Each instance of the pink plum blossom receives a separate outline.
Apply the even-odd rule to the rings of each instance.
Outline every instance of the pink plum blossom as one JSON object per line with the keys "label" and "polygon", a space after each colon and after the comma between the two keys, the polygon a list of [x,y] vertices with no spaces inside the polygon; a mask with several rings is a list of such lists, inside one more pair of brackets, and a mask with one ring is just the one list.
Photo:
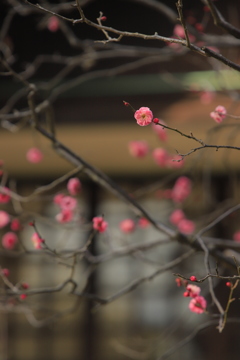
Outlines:
{"label": "pink plum blossom", "polygon": [[56,195],[55,194],[53,201],[55,204],[60,206],[60,204],[65,195],[61,193],[60,193]]}
{"label": "pink plum blossom", "polygon": [[72,195],[76,195],[80,193],[81,192],[81,188],[82,188],[80,180],[76,177],[74,178],[69,179],[68,183],[67,184],[67,188],[71,196]]}
{"label": "pink plum blossom", "polygon": [[93,225],[93,229],[94,229],[101,233],[105,232],[108,226],[108,224],[104,219],[103,217],[97,216],[99,217],[95,217],[92,219]]}
{"label": "pink plum blossom", "polygon": [[207,105],[207,104],[211,103],[215,96],[215,93],[212,91],[203,91],[200,95],[200,101],[202,104]]}
{"label": "pink plum blossom", "polygon": [[42,161],[43,157],[43,155],[41,151],[37,148],[33,147],[34,148],[31,148],[27,151],[26,156],[27,160],[31,163],[38,163]]}
{"label": "pink plum blossom", "polygon": [[192,234],[195,230],[195,225],[193,221],[186,219],[182,219],[177,225],[180,232],[184,233],[184,234],[188,235]]}
{"label": "pink plum blossom", "polygon": [[180,278],[176,278],[175,281],[178,287],[181,287],[182,285],[182,279]]}
{"label": "pink plum blossom", "polygon": [[[153,125],[152,123],[152,128],[157,135],[160,140],[164,142],[167,140],[167,133],[166,128],[163,127],[159,125],[157,125],[154,123]],[[165,125],[164,121],[162,120],[158,120],[158,124],[162,124]]]}
{"label": "pink plum blossom", "polygon": [[221,123],[226,116],[227,112],[225,107],[220,105],[216,107],[215,110],[210,113],[210,117],[214,119],[217,123]]}
{"label": "pink plum blossom", "polygon": [[151,123],[153,118],[153,114],[151,110],[147,107],[141,107],[139,110],[135,111],[134,117],[136,120],[138,125],[142,126],[146,126],[150,124]]}
{"label": "pink plum blossom", "polygon": [[70,209],[62,209],[60,213],[55,216],[57,217],[55,217],[57,221],[57,222],[62,223],[67,223],[72,221],[73,219],[73,211]]}
{"label": "pink plum blossom", "polygon": [[2,245],[5,249],[12,250],[15,246],[18,241],[18,238],[16,234],[12,232],[8,232],[4,234],[2,238]]}
{"label": "pink plum blossom", "polygon": [[77,206],[77,200],[74,198],[70,196],[63,196],[60,201],[59,204],[60,208],[66,210],[74,210]]}
{"label": "pink plum blossom", "polygon": [[135,224],[133,220],[131,219],[126,219],[122,221],[121,221],[119,225],[120,228],[122,232],[127,233],[132,233],[135,229]]}
{"label": "pink plum blossom", "polygon": [[176,181],[172,190],[172,197],[173,201],[178,203],[182,202],[190,195],[192,187],[192,183],[190,179],[189,178],[185,176],[180,176]]}
{"label": "pink plum blossom", "polygon": [[134,157],[141,158],[145,157],[148,153],[149,152],[149,148],[147,142],[143,141],[131,141],[130,143],[129,141],[128,147],[130,154]]}
{"label": "pink plum blossom", "polygon": [[138,226],[141,228],[145,228],[149,226],[150,224],[149,220],[147,220],[147,219],[143,217],[139,219],[138,222]]}
{"label": "pink plum blossom", "polygon": [[55,16],[51,16],[48,21],[48,25],[47,26],[49,31],[54,32],[56,32],[59,28],[59,21],[58,17]]}
{"label": "pink plum blossom", "polygon": [[42,244],[44,243],[44,239],[41,238],[37,232],[33,233],[33,234],[31,238],[32,243],[33,241],[34,248],[39,250],[42,249]]}
{"label": "pink plum blossom", "polygon": [[162,148],[157,148],[153,150],[152,155],[155,161],[160,167],[164,167],[168,164],[169,156],[166,150]]}
{"label": "pink plum blossom", "polygon": [[189,296],[193,298],[199,295],[201,291],[201,288],[200,287],[195,285],[189,284],[186,288],[189,294]]}
{"label": "pink plum blossom", "polygon": [[11,221],[11,225],[10,226],[12,231],[19,231],[21,228],[21,224],[19,220],[19,219],[16,218]]}
{"label": "pink plum blossom", "polygon": [[170,216],[170,218],[169,219],[172,224],[176,225],[182,220],[186,217],[185,216],[184,212],[180,209],[175,209],[177,210],[174,210]]}
{"label": "pink plum blossom", "polygon": [[[173,35],[176,37],[185,39],[185,33],[184,29],[182,25],[177,24],[177,26],[176,24],[173,30]],[[194,35],[188,33],[189,38],[190,42],[194,42],[195,40],[195,36],[192,36]]]}
{"label": "pink plum blossom", "polygon": [[[10,200],[10,195],[8,195],[4,193],[1,193],[0,191],[0,203],[8,203]],[[7,187],[4,187],[4,189],[9,190]]]}
{"label": "pink plum blossom", "polygon": [[193,312],[200,314],[204,312],[207,306],[207,303],[205,298],[201,296],[197,296],[193,298],[192,299],[189,304],[189,309]]}
{"label": "pink plum blossom", "polygon": [[174,25],[173,34],[179,37],[184,38],[185,38],[185,34],[184,29],[182,26],[182,25],[176,24],[175,27]]}
{"label": "pink plum blossom", "polygon": [[0,211],[0,228],[2,228],[6,226],[10,221],[10,217],[8,213],[5,211]]}

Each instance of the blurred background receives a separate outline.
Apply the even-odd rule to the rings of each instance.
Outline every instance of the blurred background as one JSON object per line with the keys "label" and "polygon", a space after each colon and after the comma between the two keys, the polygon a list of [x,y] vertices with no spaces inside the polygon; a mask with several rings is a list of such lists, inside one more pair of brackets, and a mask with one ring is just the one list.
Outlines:
{"label": "blurred background", "polygon": [[[169,126],[213,143],[238,144],[238,126],[217,130],[209,114],[220,104],[225,106],[229,112],[239,114],[239,74],[211,58],[206,58],[175,44],[124,37],[120,42],[103,43],[104,34],[84,24],[72,24],[16,0],[4,0],[1,6],[1,51],[16,72],[38,86],[37,102],[51,98],[57,138],[88,162],[105,172],[140,202],[156,218],[167,224],[173,205],[162,195],[163,191],[171,187],[178,176],[184,173],[194,179],[195,184],[191,198],[184,206],[189,218],[199,217],[199,228],[206,220],[207,214],[217,209],[218,204],[232,197],[239,199],[239,162],[237,152],[205,150],[195,156],[186,158],[184,168],[172,169],[159,167],[150,155],[142,159],[132,158],[127,145],[133,140],[146,140],[151,148],[163,147],[173,154],[186,153],[198,144],[173,132],[168,132],[168,142],[162,143],[151,127],[140,127],[136,125],[132,110],[122,104],[125,100],[136,109],[146,105]],[[60,292],[34,295],[14,309],[14,303],[4,307],[4,295],[1,306],[0,337],[0,358],[13,360],[48,359],[64,360],[157,359],[191,333],[209,317],[190,313],[187,299],[182,296],[182,288],[178,289],[171,273],[175,271],[187,275],[205,276],[202,266],[202,254],[194,254],[190,262],[186,262],[144,283],[135,290],[106,305],[96,306],[96,302],[70,296],[68,287]],[[50,182],[72,169],[71,165],[57,155],[50,142],[25,125],[24,118],[21,123],[11,124],[3,120],[0,132],[0,157],[4,162],[10,184],[22,195],[29,195],[37,187]],[[95,22],[101,11],[106,18],[103,24],[120,30],[172,37],[177,23],[176,1],[102,1],[81,1],[86,17]],[[78,264],[76,276],[80,290],[84,288],[86,274],[91,271],[89,292],[107,298],[137,278],[147,277],[159,268],[187,250],[173,243],[149,250],[144,258],[138,253],[105,262],[93,270],[86,261]],[[108,234],[95,239],[91,250],[93,254],[102,254],[112,240],[116,246],[151,242],[161,237],[153,228],[139,229],[130,235],[124,235],[117,229],[121,220],[134,216],[126,205],[83,176],[83,190],[79,202],[82,214],[90,221],[96,214],[103,214],[111,226]],[[11,255],[1,251],[1,266],[11,268],[11,281],[15,283],[25,281],[33,288],[57,286],[69,271],[68,264],[64,266],[51,258],[39,254],[19,256],[14,251]],[[221,335],[211,326],[169,357],[171,359],[222,359],[239,357],[238,325],[230,323]],[[184,1],[184,14],[195,43],[217,47],[222,54],[239,64],[239,41],[227,38],[224,32],[215,27],[211,16],[202,1],[190,1]],[[56,226],[46,219],[54,218],[57,210],[52,203],[53,193],[49,193],[39,201],[25,204],[22,211],[24,221],[40,213],[37,219],[39,227],[51,246],[74,248],[85,243],[87,234],[81,228]],[[12,77],[1,76],[0,93],[1,114],[26,108],[27,102],[23,86]],[[74,3],[59,1],[38,1],[42,6],[70,18],[79,18]],[[240,7],[237,1],[219,1],[215,3],[224,16],[235,26],[239,26]],[[233,216],[215,227],[212,236],[231,239],[233,232],[238,228],[239,218]],[[28,164],[25,154],[30,147],[39,147],[44,155],[44,161],[37,165]],[[216,293],[224,303],[228,295],[225,285],[218,283]],[[32,229],[26,226],[21,233],[22,242],[27,246]],[[4,210],[14,212],[12,205],[2,205]],[[235,302],[231,310],[232,316],[239,311]],[[33,319],[28,309],[30,305],[37,317]],[[207,297],[207,287],[204,283],[201,290]],[[45,127],[45,119],[40,119]]]}

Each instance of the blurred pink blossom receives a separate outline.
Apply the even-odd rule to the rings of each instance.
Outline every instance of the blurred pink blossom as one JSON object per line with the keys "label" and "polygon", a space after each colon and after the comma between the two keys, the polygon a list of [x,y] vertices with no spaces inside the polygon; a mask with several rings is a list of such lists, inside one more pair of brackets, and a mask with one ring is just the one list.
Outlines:
{"label": "blurred pink blossom", "polygon": [[130,143],[129,141],[128,147],[130,154],[134,157],[140,158],[144,157],[148,154],[149,150],[149,148],[147,142],[143,141],[131,141]]}
{"label": "blurred pink blossom", "polygon": [[16,234],[12,232],[8,232],[4,234],[2,238],[2,245],[5,249],[12,250],[15,246],[18,241],[18,238]]}
{"label": "blurred pink blossom", "polygon": [[32,243],[33,241],[34,248],[39,250],[42,249],[42,244],[44,243],[44,239],[43,239],[39,236],[37,232],[33,233],[33,234],[31,238]]}
{"label": "blurred pink blossom", "polygon": [[0,211],[0,228],[2,228],[6,226],[10,221],[10,217],[8,213],[5,211]]}
{"label": "blurred pink blossom", "polygon": [[169,219],[172,224],[176,225],[182,220],[186,217],[185,216],[184,212],[180,209],[175,209],[177,210],[174,210],[170,216],[170,218]]}
{"label": "blurred pink blossom", "polygon": [[[152,123],[152,128],[157,135],[161,141],[165,142],[167,139],[167,133],[166,128],[163,127],[159,125],[157,125],[154,123],[153,125]],[[162,124],[165,125],[164,121],[162,120],[158,120],[158,124]]]}
{"label": "blurred pink blossom", "polygon": [[240,242],[240,230],[236,232],[233,234],[233,240],[237,242]]}
{"label": "blurred pink blossom", "polygon": [[64,197],[65,195],[62,193],[58,193],[60,194],[55,195],[53,201],[55,204],[60,206],[61,201]]}
{"label": "blurred pink blossom", "polygon": [[193,312],[200,314],[204,312],[207,306],[207,303],[205,298],[201,296],[197,296],[193,298],[192,299],[189,304],[189,309]]}
{"label": "blurred pink blossom", "polygon": [[[4,194],[5,193],[0,193],[0,203],[8,203],[10,200],[10,195]],[[7,187],[4,187],[4,189],[9,190]]]}
{"label": "blurred pink blossom", "polygon": [[19,220],[19,219],[16,218],[11,221],[11,225],[10,226],[12,231],[19,231],[21,228],[21,224]]}
{"label": "blurred pink blossom", "polygon": [[178,203],[181,202],[182,202],[190,195],[192,187],[192,183],[190,179],[189,178],[185,176],[180,176],[176,181],[172,190],[172,197],[173,201]]}
{"label": "blurred pink blossom", "polygon": [[10,275],[10,272],[8,268],[3,268],[1,271],[4,276],[7,277]]}
{"label": "blurred pink blossom", "polygon": [[64,208],[66,209],[62,209],[60,213],[55,216],[56,220],[60,223],[67,223],[72,221],[73,217],[73,211],[70,209]]}
{"label": "blurred pink blossom", "polygon": [[120,228],[122,232],[127,233],[132,233],[135,229],[135,224],[133,220],[131,219],[126,219],[122,221],[121,221],[119,225]]}
{"label": "blurred pink blossom", "polygon": [[68,210],[74,210],[77,206],[77,200],[74,198],[70,196],[63,196],[60,200],[58,205],[59,205],[61,209]]}
{"label": "blurred pink blossom", "polygon": [[68,183],[67,184],[67,188],[71,196],[72,195],[76,195],[80,193],[81,192],[81,188],[82,188],[80,180],[76,177],[74,178],[69,179]]}
{"label": "blurred pink blossom", "polygon": [[108,226],[108,223],[103,219],[105,218],[98,216],[100,217],[95,217],[92,219],[93,223],[93,229],[94,229],[100,232],[101,233],[105,232]]}
{"label": "blurred pink blossom", "polygon": [[141,228],[145,228],[149,226],[150,224],[149,220],[147,220],[147,219],[143,217],[139,219],[138,222],[138,226]]}
{"label": "blurred pink blossom", "polygon": [[211,91],[203,91],[202,93],[201,91],[200,98],[200,102],[205,105],[209,104],[210,103],[211,103],[215,96],[215,92]]}
{"label": "blurred pink blossom", "polygon": [[188,235],[192,234],[195,230],[195,225],[193,221],[186,219],[182,219],[177,225],[180,232],[184,233],[184,234]]}
{"label": "blurred pink blossom", "polygon": [[210,113],[210,117],[214,119],[217,123],[221,123],[226,116],[227,112],[225,107],[220,105],[216,107],[215,110]]}
{"label": "blurred pink blossom", "polygon": [[[185,39],[185,33],[184,29],[182,25],[177,24],[177,26],[176,24],[173,30],[173,35],[176,37]],[[194,42],[195,40],[195,36],[194,36],[188,32],[188,34],[190,42]]]}
{"label": "blurred pink blossom", "polygon": [[27,160],[31,163],[38,163],[42,161],[43,157],[43,155],[41,151],[37,148],[33,147],[34,148],[31,148],[27,151],[26,156]]}
{"label": "blurred pink blossom", "polygon": [[189,296],[193,298],[199,295],[201,291],[201,288],[200,287],[195,285],[189,284],[186,288],[189,294]]}
{"label": "blurred pink blossom", "polygon": [[56,32],[59,28],[59,21],[58,17],[55,16],[51,16],[48,21],[48,25],[47,26],[49,31],[54,32]]}
{"label": "blurred pink blossom", "polygon": [[166,150],[162,148],[157,148],[153,150],[152,155],[155,161],[160,167],[164,167],[168,164],[169,156]]}

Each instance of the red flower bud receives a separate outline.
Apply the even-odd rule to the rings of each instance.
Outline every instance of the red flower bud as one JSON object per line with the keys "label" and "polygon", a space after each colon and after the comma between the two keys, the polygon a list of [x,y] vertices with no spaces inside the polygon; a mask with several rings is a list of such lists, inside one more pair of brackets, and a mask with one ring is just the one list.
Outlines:
{"label": "red flower bud", "polygon": [[194,282],[198,281],[197,280],[196,276],[191,276],[190,279],[190,281]]}
{"label": "red flower bud", "polygon": [[21,294],[20,297],[21,300],[25,300],[27,297],[27,295],[25,294]]}

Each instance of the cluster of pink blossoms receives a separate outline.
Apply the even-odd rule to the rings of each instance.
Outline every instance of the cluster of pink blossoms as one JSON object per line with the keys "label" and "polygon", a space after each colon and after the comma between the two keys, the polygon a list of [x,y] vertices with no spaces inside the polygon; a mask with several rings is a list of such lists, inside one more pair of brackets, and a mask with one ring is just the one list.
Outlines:
{"label": "cluster of pink blossoms", "polygon": [[220,105],[216,107],[215,110],[210,113],[210,117],[214,119],[217,123],[221,123],[226,116],[227,114],[226,108],[223,106]]}
{"label": "cluster of pink blossoms", "polygon": [[[200,296],[201,288],[195,285],[190,284],[185,280],[179,279],[181,278],[176,278],[177,287],[178,286],[184,286],[185,290],[183,294],[184,297],[190,297],[191,299],[189,305],[189,310],[198,314],[205,312],[207,306],[207,302],[205,298],[202,296]],[[196,281],[196,277],[192,276],[193,281]]]}
{"label": "cluster of pink blossoms", "polygon": [[75,198],[71,197],[77,195],[81,192],[82,186],[80,180],[77,178],[70,178],[67,184],[67,189],[69,193],[71,196],[62,194],[63,193],[57,194],[54,198],[54,203],[59,206],[61,212],[56,215],[56,220],[60,223],[67,223],[72,221],[73,220],[75,211],[77,207],[77,201]]}
{"label": "cluster of pink blossoms", "polygon": [[[21,225],[20,221],[16,218],[16,219],[9,215],[6,211],[2,210],[0,212],[0,229],[9,226],[11,231],[7,231],[2,237],[2,245],[5,249],[10,250],[14,249],[15,245],[18,243],[18,237],[16,233],[17,232],[21,229]],[[10,198],[10,196],[5,194],[0,194],[0,203],[4,204],[9,202]]]}
{"label": "cluster of pink blossoms", "polygon": [[172,189],[159,190],[157,193],[159,197],[173,200],[176,203],[182,203],[191,193],[192,187],[192,183],[190,179],[188,177],[184,176],[180,176],[176,181]]}
{"label": "cluster of pink blossoms", "polygon": [[195,226],[194,222],[186,218],[185,214],[182,209],[177,209],[173,211],[169,219],[170,221],[174,226],[175,224],[181,233],[188,235],[192,234],[195,230]]}
{"label": "cluster of pink blossoms", "polygon": [[[164,142],[167,140],[167,133],[165,127],[160,125],[165,125],[164,121],[157,118],[153,118],[153,113],[149,108],[145,107],[141,107],[140,109],[135,112],[134,116],[137,121],[138,125],[142,126],[146,126],[152,123],[152,127],[154,131],[157,135],[160,140]],[[184,165],[184,161],[180,155],[171,155],[163,148],[159,147],[154,149],[152,153],[153,158],[157,164],[161,167],[180,168]],[[131,141],[128,145],[129,151],[131,155],[138,158],[142,158],[146,156],[149,152],[149,147],[146,141]]]}
{"label": "cluster of pink blossoms", "polygon": [[[137,223],[133,220],[128,218],[121,221],[119,225],[120,230],[124,233],[127,234],[133,233],[136,229],[137,226],[142,229],[146,228],[150,225],[149,221],[145,218],[141,218],[140,217]],[[93,225],[93,229],[97,230],[98,232],[102,233],[106,231],[108,227],[108,223],[106,222],[102,216],[97,216],[92,219]]]}
{"label": "cluster of pink blossoms", "polygon": [[148,220],[146,218],[142,217],[143,218],[139,218],[137,223],[133,220],[128,218],[121,221],[119,225],[120,230],[124,233],[133,233],[136,229],[138,227],[142,229],[147,228],[150,224]]}
{"label": "cluster of pink blossoms", "polygon": [[192,189],[192,184],[191,180],[187,177],[185,176],[180,176],[176,181],[172,190],[171,197],[174,202],[179,203],[183,202],[190,194]]}

